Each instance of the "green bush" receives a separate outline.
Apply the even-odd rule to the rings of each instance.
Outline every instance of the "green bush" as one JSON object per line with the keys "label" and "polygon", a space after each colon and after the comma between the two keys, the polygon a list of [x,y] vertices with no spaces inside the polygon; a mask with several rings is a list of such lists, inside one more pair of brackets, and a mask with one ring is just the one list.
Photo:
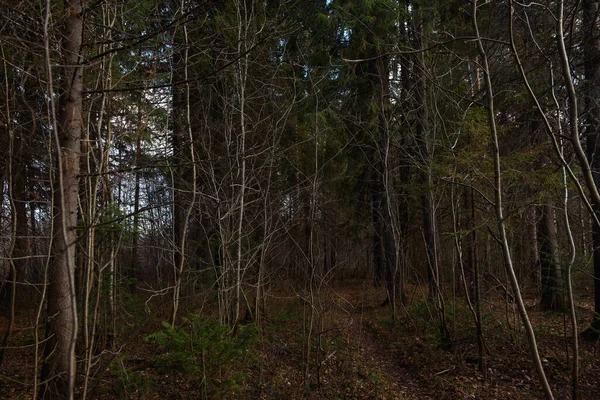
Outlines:
{"label": "green bush", "polygon": [[156,367],[168,374],[174,369],[187,375],[193,379],[201,380],[202,390],[205,395],[212,397],[238,391],[246,375],[240,370],[240,365],[252,357],[251,347],[257,336],[257,328],[252,325],[242,326],[233,334],[231,327],[222,325],[212,319],[193,315],[188,318],[184,318],[182,326],[172,327],[168,322],[162,322],[163,329],[146,337],[146,340],[157,344],[166,352],[156,357]]}

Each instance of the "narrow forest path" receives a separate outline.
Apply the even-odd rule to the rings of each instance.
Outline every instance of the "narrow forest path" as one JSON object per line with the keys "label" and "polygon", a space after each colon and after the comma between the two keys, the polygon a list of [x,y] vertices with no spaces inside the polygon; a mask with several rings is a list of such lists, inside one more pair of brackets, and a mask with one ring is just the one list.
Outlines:
{"label": "narrow forest path", "polygon": [[355,298],[351,293],[348,299],[354,305],[353,323],[348,326],[349,334],[354,340],[360,352],[361,357],[368,369],[376,372],[383,399],[414,400],[431,400],[440,398],[440,393],[436,393],[424,382],[427,378],[422,376],[419,371],[419,367],[411,364],[405,360],[397,345],[398,341],[380,332],[379,322],[389,317],[389,307],[381,305],[381,298]]}
{"label": "narrow forest path", "polygon": [[386,343],[369,327],[361,324],[354,327],[357,332],[355,334],[359,341],[359,348],[363,359],[372,368],[379,371],[382,376],[380,380],[384,383],[387,394],[385,398],[389,399],[408,400],[424,400],[435,399],[431,393],[419,383],[419,378],[415,371],[412,371],[403,365],[398,353],[390,342]]}

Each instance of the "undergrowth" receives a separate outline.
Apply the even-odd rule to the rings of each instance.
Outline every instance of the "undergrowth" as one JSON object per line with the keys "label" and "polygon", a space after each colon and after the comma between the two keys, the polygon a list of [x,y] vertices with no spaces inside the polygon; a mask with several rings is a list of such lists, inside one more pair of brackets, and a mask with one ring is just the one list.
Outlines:
{"label": "undergrowth", "polygon": [[228,394],[239,392],[247,375],[240,366],[254,357],[252,346],[257,337],[257,328],[253,325],[240,326],[234,334],[229,326],[225,326],[210,318],[192,315],[183,319],[183,325],[174,327],[164,321],[162,325],[162,330],[146,336],[147,341],[155,343],[163,350],[163,354],[158,355],[155,359],[155,366],[164,373],[170,373],[175,370],[198,382],[201,388],[203,398],[221,398]]}

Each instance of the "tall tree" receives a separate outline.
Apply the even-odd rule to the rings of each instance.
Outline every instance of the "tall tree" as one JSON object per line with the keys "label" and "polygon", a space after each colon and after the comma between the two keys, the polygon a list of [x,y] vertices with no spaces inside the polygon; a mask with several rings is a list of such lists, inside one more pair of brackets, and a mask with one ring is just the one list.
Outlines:
{"label": "tall tree", "polygon": [[562,276],[557,252],[558,248],[557,232],[554,207],[550,204],[544,204],[541,208],[541,217],[539,223],[538,233],[540,241],[539,250],[540,255],[539,260],[541,272],[542,295],[540,305],[545,310],[561,310],[563,307]]}
{"label": "tall tree", "polygon": [[[60,73],[60,95],[57,107],[57,118],[55,122],[55,169],[53,175],[53,225],[52,258],[48,274],[49,284],[47,306],[47,334],[41,378],[43,386],[40,392],[40,398],[73,398],[76,374],[75,348],[78,330],[74,275],[76,258],[77,231],[79,162],[82,130],[82,84],[83,68],[81,64],[81,56],[83,32],[83,14],[84,0],[67,0],[64,4],[63,12],[64,18],[62,31]],[[46,36],[46,45],[47,65],[50,85],[52,85],[52,63],[50,57],[50,42]],[[50,2],[48,2],[46,22],[50,19]],[[54,97],[51,90],[49,97]]]}
{"label": "tall tree", "polygon": [[371,201],[373,236],[373,270],[376,283],[385,283],[387,294],[387,301],[394,307],[397,298],[402,297],[399,281],[397,253],[400,239],[395,232],[401,231],[395,225],[396,204],[393,200],[393,157],[392,150],[396,141],[391,127],[392,115],[390,79],[390,51],[396,45],[399,4],[391,1],[354,3],[342,0],[338,5],[341,22],[339,28],[339,41],[348,43],[342,49],[342,57],[352,62],[342,74],[340,82],[350,88],[350,95],[345,100],[349,106],[347,110],[339,110],[343,113],[349,111],[353,114],[346,117],[351,121],[350,129],[359,131],[355,139],[366,157],[366,169],[363,176],[368,177],[369,196]]}
{"label": "tall tree", "polygon": [[486,103],[490,137],[492,145],[494,177],[494,206],[496,218],[498,239],[501,249],[503,265],[515,297],[522,322],[525,328],[532,356],[540,382],[547,397],[553,399],[552,389],[549,384],[539,354],[534,331],[523,301],[520,287],[515,272],[507,233],[505,217],[504,194],[499,141],[494,102],[494,91],[492,83],[491,72],[487,53],[480,35],[479,24],[477,15],[478,11],[478,4],[476,0],[472,3],[472,16],[473,28],[476,38],[477,48],[482,61],[481,65],[486,96]]}
{"label": "tall tree", "polygon": [[423,233],[426,251],[426,256],[429,291],[429,295],[436,303],[439,315],[440,331],[443,340],[449,340],[449,333],[446,323],[444,298],[440,290],[440,282],[441,276],[439,263],[437,222],[433,194],[433,180],[431,168],[432,158],[431,144],[433,135],[430,125],[430,118],[429,101],[427,92],[428,72],[426,57],[427,37],[431,28],[431,23],[428,18],[425,7],[417,2],[414,13],[414,26],[415,46],[418,50],[415,55],[414,66],[414,74],[416,81],[414,88],[414,106],[416,110],[416,139],[418,146],[418,159],[420,163],[420,182],[423,187],[420,197]]}
{"label": "tall tree", "polygon": [[[173,283],[173,310],[171,323],[175,326],[180,299],[183,272],[187,262],[186,257],[188,226],[196,197],[196,172],[194,143],[191,129],[190,114],[190,92],[188,78],[189,45],[188,26],[184,24],[177,28],[174,35],[173,76],[173,105],[172,109],[173,131],[172,136],[173,158],[173,243],[174,247],[173,268],[174,272]],[[175,2],[171,5],[182,14],[186,13],[185,2]]]}

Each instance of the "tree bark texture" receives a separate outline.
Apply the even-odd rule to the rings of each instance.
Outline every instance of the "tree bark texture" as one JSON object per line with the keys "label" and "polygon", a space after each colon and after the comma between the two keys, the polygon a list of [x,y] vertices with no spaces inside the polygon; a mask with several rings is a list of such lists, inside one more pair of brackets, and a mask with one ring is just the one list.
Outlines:
{"label": "tree bark texture", "polygon": [[541,217],[538,228],[540,243],[539,250],[540,270],[541,274],[542,294],[540,305],[544,310],[554,310],[558,311],[563,308],[562,287],[562,276],[557,254],[558,250],[557,230],[555,220],[555,211],[552,205],[544,204],[542,207]]}
{"label": "tree bark texture", "polygon": [[63,25],[60,96],[58,106],[57,132],[59,145],[54,176],[52,257],[48,276],[49,282],[47,312],[47,337],[41,374],[42,387],[40,393],[41,398],[72,398],[76,371],[75,356],[75,341],[77,334],[77,321],[74,276],[76,258],[75,253],[77,237],[78,185],[79,165],[82,125],[82,68],[80,64],[80,55],[82,46],[83,24],[82,14],[83,0],[67,0],[64,5],[65,20]]}

